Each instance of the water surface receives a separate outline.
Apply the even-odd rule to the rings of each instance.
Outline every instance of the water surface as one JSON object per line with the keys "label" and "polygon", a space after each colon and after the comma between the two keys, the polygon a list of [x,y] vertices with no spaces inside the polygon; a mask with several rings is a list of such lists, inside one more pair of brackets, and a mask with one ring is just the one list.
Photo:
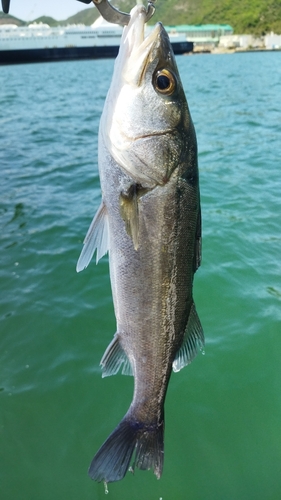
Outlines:
{"label": "water surface", "polygon": [[[106,258],[77,275],[75,269],[84,236],[100,201],[97,161],[97,138],[98,124],[113,67],[112,59],[1,67],[0,76],[0,162],[1,166],[0,205],[1,244],[0,263],[0,451],[1,499],[6,500],[92,500],[104,498],[104,486],[90,481],[86,470],[97,449],[123,416],[131,400],[133,384],[132,377],[118,376],[102,379],[98,362],[116,330]],[[165,456],[164,474],[159,482],[151,472],[137,471],[120,482],[109,485],[109,496],[115,500],[238,500],[276,500],[280,498],[280,474],[281,452],[280,341],[281,299],[280,230],[281,52],[220,55],[202,55],[177,58],[198,137],[203,223],[203,262],[195,278],[195,299],[206,337],[205,355],[199,355],[190,366],[172,376],[166,403]]]}

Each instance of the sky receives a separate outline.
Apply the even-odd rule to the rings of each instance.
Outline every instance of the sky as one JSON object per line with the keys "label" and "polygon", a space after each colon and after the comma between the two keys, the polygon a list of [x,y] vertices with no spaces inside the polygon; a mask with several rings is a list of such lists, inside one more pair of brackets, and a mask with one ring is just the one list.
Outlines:
{"label": "sky", "polygon": [[[63,20],[86,8],[95,8],[93,4],[85,4],[79,1],[75,0],[11,0],[10,5],[9,14],[25,21],[29,21],[44,15],[53,17],[57,20]],[[1,2],[0,4],[0,11],[1,9]]]}

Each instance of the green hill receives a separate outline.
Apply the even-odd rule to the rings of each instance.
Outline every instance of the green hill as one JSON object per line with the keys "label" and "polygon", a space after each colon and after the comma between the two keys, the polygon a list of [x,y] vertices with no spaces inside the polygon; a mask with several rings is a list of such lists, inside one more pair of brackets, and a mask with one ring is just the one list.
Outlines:
{"label": "green hill", "polygon": [[84,24],[89,26],[89,25],[93,24],[95,20],[99,17],[99,13],[97,9],[93,6],[91,7],[83,10],[79,12],[75,15],[68,18],[65,22],[67,24]]}
{"label": "green hill", "polygon": [[47,24],[52,27],[53,27],[57,26],[61,24],[60,22],[55,20],[54,18],[47,16],[42,16],[40,17],[35,19],[31,22],[40,23],[40,22],[46,24]]}
{"label": "green hill", "polygon": [[[161,21],[166,25],[187,24],[206,24],[210,23],[219,24],[230,24],[234,29],[235,33],[243,34],[249,33],[260,35],[273,31],[278,34],[281,34],[281,0],[157,0],[156,5],[156,11],[152,22]],[[98,16],[98,10],[93,6],[83,10],[63,21],[57,21],[52,18],[44,16],[35,20],[38,22],[42,21],[52,26],[81,23],[86,25],[90,25],[95,21]],[[112,4],[125,12],[129,12],[131,8],[135,5],[136,0],[112,0]],[[11,22],[20,25],[25,25],[26,23],[12,16],[5,15],[0,11],[0,24]]]}
{"label": "green hill", "polygon": [[[180,24],[206,24],[210,23],[221,24],[230,24],[234,29],[234,33],[251,33],[261,35],[271,31],[281,34],[281,0],[177,0],[157,0],[156,5],[156,11],[153,17],[153,21],[160,21],[167,25]],[[121,10],[129,11],[131,6],[135,4],[135,0],[113,0],[111,4],[118,5]]]}
{"label": "green hill", "polygon": [[15,17],[8,14],[9,15],[4,14],[0,9],[0,25],[7,24],[14,24],[18,26],[25,26],[26,24],[25,22]]}

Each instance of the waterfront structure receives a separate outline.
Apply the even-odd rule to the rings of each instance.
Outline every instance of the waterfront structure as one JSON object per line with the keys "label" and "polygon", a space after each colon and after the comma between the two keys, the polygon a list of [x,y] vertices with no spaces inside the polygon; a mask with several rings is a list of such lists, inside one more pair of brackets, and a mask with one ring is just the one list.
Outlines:
{"label": "waterfront structure", "polygon": [[233,29],[230,25],[224,24],[207,24],[203,25],[188,25],[166,26],[165,27],[168,33],[178,33],[183,34],[183,32],[188,40],[193,42],[195,47],[198,46],[202,46],[212,48],[218,45],[221,36],[228,36],[233,34]]}
{"label": "waterfront structure", "polygon": [[[100,16],[91,26],[79,25],[75,25],[51,27],[47,24],[41,23],[33,23],[25,27],[19,27],[13,24],[0,25],[0,64],[6,64],[30,62],[38,62],[58,60],[85,59],[108,57],[116,57],[118,52],[123,30],[121,26],[104,21]],[[176,32],[169,35],[175,55],[193,51],[193,43],[188,41],[183,33]]]}

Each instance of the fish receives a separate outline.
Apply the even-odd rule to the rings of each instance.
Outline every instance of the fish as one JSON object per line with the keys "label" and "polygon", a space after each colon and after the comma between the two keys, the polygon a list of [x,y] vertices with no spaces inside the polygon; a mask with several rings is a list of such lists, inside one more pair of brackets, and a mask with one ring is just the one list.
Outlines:
{"label": "fish", "polygon": [[164,457],[164,402],[172,370],[177,372],[190,363],[204,344],[204,334],[193,300],[193,277],[201,262],[201,216],[196,134],[169,38],[162,24],[158,22],[149,34],[145,36],[145,24],[146,8],[137,4],[131,11],[129,23],[124,29],[110,87],[106,99],[100,122],[98,145],[98,159],[102,198],[101,204],[89,228],[77,266],[78,272],[86,268],[95,253],[97,261],[108,252],[110,277],[116,322],[116,333],[101,359],[102,377],[120,373],[134,375],[134,392],[132,402],[125,416],[97,452],[90,465],[89,474],[92,479],[106,483],[121,480],[129,469],[152,470],[159,480],[162,474]]}

